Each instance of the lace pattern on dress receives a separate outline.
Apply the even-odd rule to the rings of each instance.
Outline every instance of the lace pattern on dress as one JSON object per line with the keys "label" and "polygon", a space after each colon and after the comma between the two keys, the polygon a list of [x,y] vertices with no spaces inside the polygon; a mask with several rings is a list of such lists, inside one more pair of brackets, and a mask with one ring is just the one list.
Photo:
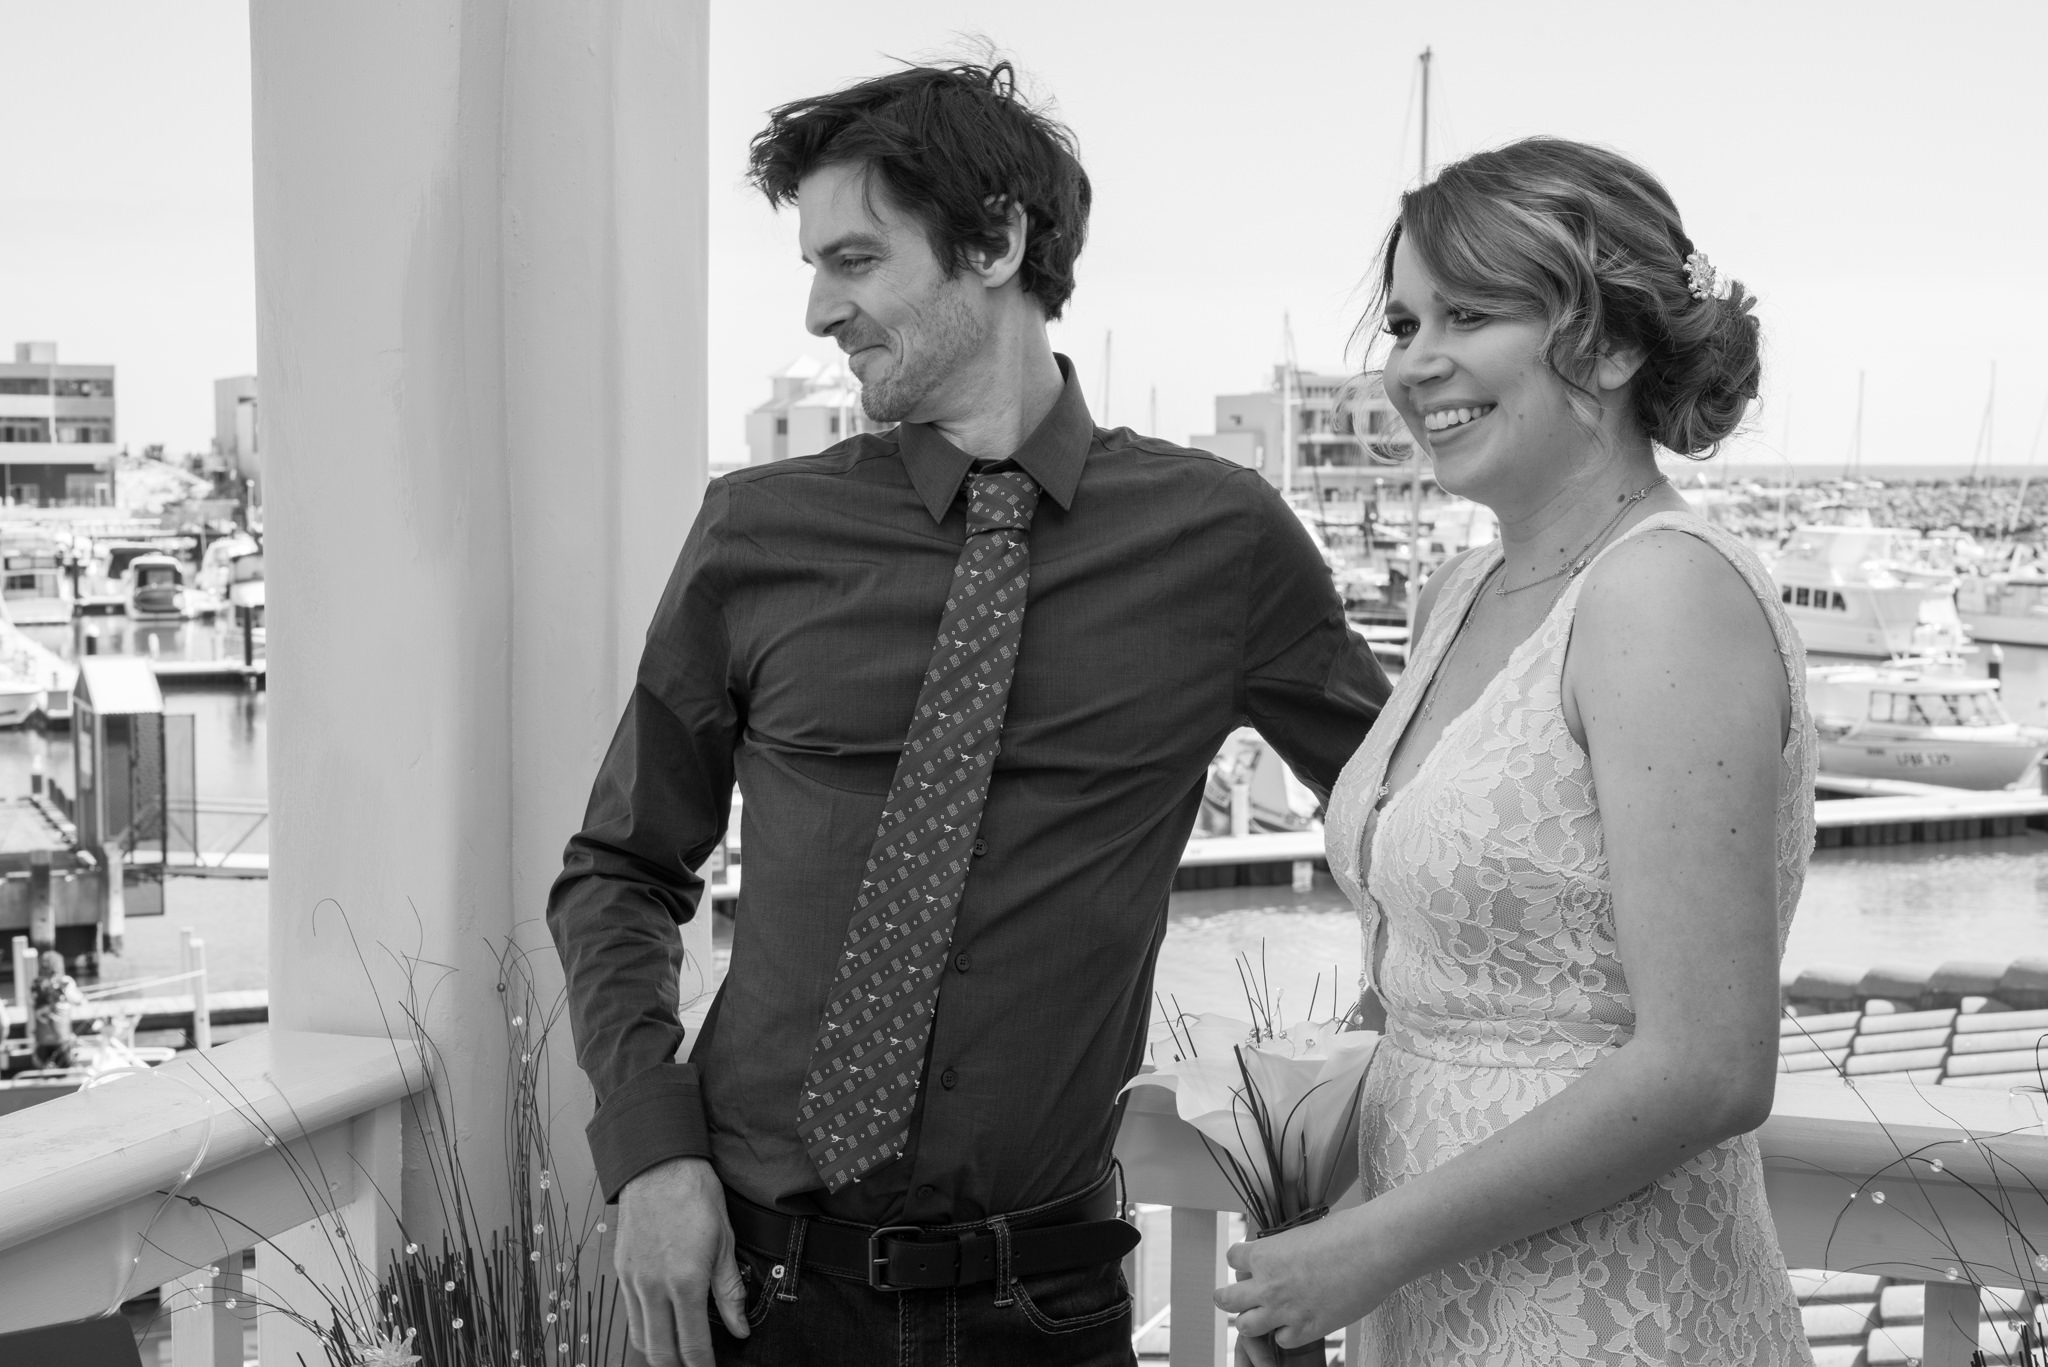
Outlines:
{"label": "lace pattern on dress", "polygon": [[[1368,1079],[1361,1118],[1361,1173],[1368,1195],[1380,1194],[1478,1143],[1554,1095],[1594,1061],[1632,1038],[1635,1017],[1615,937],[1611,893],[1590,763],[1563,720],[1563,666],[1583,573],[1470,708],[1451,720],[1412,778],[1373,817],[1386,764],[1480,583],[1500,558],[1498,545],[1457,567],[1382,717],[1338,780],[1325,823],[1331,872],[1360,911],[1367,978],[1383,920],[1386,940],[1375,986],[1388,1013],[1387,1040]],[[1453,1363],[1503,1367],[1559,1362],[1808,1365],[1811,1361],[1765,1200],[1756,1145],[1748,1135],[1720,1145],[1613,1207],[1409,1284],[1368,1319],[1368,1363]],[[1813,842],[1813,785],[1817,747],[1806,702],[1804,652],[1765,568],[1737,539],[1684,513],[1648,517],[1606,548],[1654,530],[1680,530],[1713,545],[1743,576],[1768,617],[1787,676],[1792,710],[1778,790],[1778,918],[1781,952]]]}

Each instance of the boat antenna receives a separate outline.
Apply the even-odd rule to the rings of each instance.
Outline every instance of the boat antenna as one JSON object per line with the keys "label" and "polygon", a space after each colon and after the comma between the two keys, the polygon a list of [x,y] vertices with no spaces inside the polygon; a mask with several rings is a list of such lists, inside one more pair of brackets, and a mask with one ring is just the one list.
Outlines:
{"label": "boat antenna", "polygon": [[1990,383],[1985,411],[1981,422],[1977,445],[1974,449],[1969,479],[1974,483],[1978,477],[1980,461],[1988,465],[1992,444],[1996,388],[1996,361],[1991,362]]}
{"label": "boat antenna", "polygon": [[1866,371],[1858,369],[1858,396],[1849,464],[1845,471],[1844,479],[1861,478],[1861,461],[1864,420]]}
{"label": "boat antenna", "polygon": [[[1411,437],[1412,452],[1409,473],[1409,569],[1407,587],[1407,616],[1412,642],[1420,594],[1421,494],[1423,445],[1418,434]],[[1429,176],[1429,132],[1430,82],[1433,48],[1426,46],[1420,56],[1419,183],[1426,183]]]}

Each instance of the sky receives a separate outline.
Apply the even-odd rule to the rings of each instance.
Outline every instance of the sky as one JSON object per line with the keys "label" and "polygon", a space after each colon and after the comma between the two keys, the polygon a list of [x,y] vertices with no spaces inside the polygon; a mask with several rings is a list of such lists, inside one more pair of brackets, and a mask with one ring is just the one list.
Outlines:
{"label": "sky", "polygon": [[[712,0],[709,450],[714,463],[744,459],[743,413],[767,397],[767,374],[797,356],[833,354],[801,327],[808,272],[798,259],[794,214],[772,212],[743,181],[746,145],[770,107],[915,60],[969,53],[993,42],[1077,133],[1097,198],[1076,295],[1054,339],[1077,362],[1097,417],[1180,441],[1213,429],[1213,396],[1263,387],[1283,354],[1285,319],[1304,367],[1347,367],[1375,245],[1419,169],[1417,53],[1432,49],[1431,163],[1538,132],[1596,141],[1636,157],[1672,189],[1694,241],[1757,294],[1768,346],[1764,401],[1725,457],[1741,464],[1847,462],[1854,448],[1859,372],[1863,378],[1862,463],[2026,463],[2048,410],[2048,83],[2048,7],[2037,0],[1964,0],[1938,7],[1881,0],[1646,5],[1637,0],[1443,0],[1424,6],[1353,0],[1226,2],[866,0],[860,5]],[[227,0],[0,0],[0,123],[13,131],[0,197],[0,341],[55,338],[67,359],[119,365],[123,441],[199,450],[211,434],[211,380],[254,367],[247,5]]]}

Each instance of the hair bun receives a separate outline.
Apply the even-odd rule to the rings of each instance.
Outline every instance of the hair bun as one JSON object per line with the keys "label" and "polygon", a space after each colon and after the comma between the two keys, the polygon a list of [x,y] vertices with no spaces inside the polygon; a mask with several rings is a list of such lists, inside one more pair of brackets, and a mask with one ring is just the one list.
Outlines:
{"label": "hair bun", "polygon": [[1659,445],[1683,456],[1707,454],[1739,429],[1751,403],[1758,397],[1762,372],[1761,331],[1754,312],[1757,300],[1739,280],[1729,280],[1727,297],[1697,299],[1667,315],[1667,326],[1638,373],[1634,390],[1635,411],[1644,432]]}

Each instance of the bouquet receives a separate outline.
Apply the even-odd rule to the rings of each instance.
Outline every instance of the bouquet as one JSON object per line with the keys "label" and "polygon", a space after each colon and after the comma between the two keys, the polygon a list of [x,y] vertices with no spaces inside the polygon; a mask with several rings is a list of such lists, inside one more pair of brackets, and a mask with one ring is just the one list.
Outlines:
{"label": "bouquet", "polygon": [[[1154,1069],[1130,1079],[1123,1091],[1155,1086],[1173,1094],[1178,1119],[1194,1128],[1246,1211],[1253,1239],[1319,1220],[1357,1177],[1358,1109],[1368,1068],[1381,1035],[1351,1026],[1355,1014],[1285,1025],[1268,994],[1254,993],[1248,965],[1241,965],[1252,1019],[1162,1011],[1162,1028],[1150,1047]],[[1321,1344],[1286,1351],[1282,1360],[1323,1361]]]}

